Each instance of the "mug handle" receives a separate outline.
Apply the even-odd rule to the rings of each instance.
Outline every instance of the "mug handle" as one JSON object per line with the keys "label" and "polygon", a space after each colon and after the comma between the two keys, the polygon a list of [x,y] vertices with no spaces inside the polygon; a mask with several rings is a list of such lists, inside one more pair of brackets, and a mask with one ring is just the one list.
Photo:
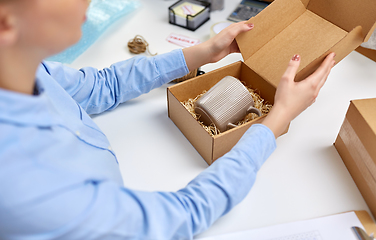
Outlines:
{"label": "mug handle", "polygon": [[231,129],[236,127],[238,126],[232,123],[228,123],[227,125],[227,129]]}
{"label": "mug handle", "polygon": [[251,106],[251,108],[250,106],[247,110],[247,114],[251,113],[255,113],[256,114],[260,117],[262,114],[260,110],[256,108]]}
{"label": "mug handle", "polygon": [[[260,117],[262,114],[260,110],[256,108],[251,106],[251,108],[250,106],[247,110],[247,114],[251,113],[255,113],[256,114]],[[236,127],[238,126],[232,123],[228,123],[227,125],[227,129],[231,129]]]}

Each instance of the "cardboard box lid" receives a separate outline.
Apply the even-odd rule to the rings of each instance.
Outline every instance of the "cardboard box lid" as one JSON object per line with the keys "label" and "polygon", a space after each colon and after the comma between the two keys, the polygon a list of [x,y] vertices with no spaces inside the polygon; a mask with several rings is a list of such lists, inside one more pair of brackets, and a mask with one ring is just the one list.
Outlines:
{"label": "cardboard box lid", "polygon": [[339,134],[347,146],[349,153],[359,157],[353,157],[354,159],[359,158],[356,160],[367,162],[368,169],[372,169],[373,173],[376,177],[376,131],[376,98],[370,99],[352,100],[343,125]]}
{"label": "cardboard box lid", "polygon": [[349,107],[344,121],[335,143],[336,148],[353,179],[374,216],[376,216],[376,148],[376,112],[374,111],[376,108],[376,98],[372,99],[352,100]]}
{"label": "cardboard box lid", "polygon": [[337,63],[362,43],[369,38],[376,26],[376,1],[372,0],[363,0],[359,1],[347,0],[276,0],[255,17],[251,19],[247,22],[254,23],[255,27],[250,31],[239,35],[236,39],[244,60],[247,65],[265,79],[275,86],[277,86],[282,75],[286,69],[289,60],[294,54],[299,54],[302,58],[296,79],[298,81],[303,79],[316,70],[326,55],[333,51],[337,53],[336,60]]}
{"label": "cardboard box lid", "polygon": [[352,103],[357,109],[365,121],[368,126],[370,127],[371,133],[371,134],[376,135],[376,98],[371,98],[373,99],[351,100]]}

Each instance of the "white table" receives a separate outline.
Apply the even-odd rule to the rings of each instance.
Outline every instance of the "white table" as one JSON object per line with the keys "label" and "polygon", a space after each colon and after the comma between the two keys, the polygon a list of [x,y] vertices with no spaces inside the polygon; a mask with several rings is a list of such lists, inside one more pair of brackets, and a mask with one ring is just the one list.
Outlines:
{"label": "white table", "polygon": [[[254,187],[245,199],[228,214],[219,220],[199,237],[208,236],[268,226],[277,224],[329,215],[352,210],[369,210],[361,195],[333,145],[345,116],[350,100],[376,97],[376,63],[354,51],[334,68],[319,96],[316,103],[292,122],[289,132],[277,140],[278,147],[260,170]],[[175,191],[183,187],[193,178],[207,167],[206,163],[174,124],[167,116],[166,88],[170,85],[166,85],[121,105],[115,110],[93,117],[95,121],[108,137],[118,157],[125,184],[128,188],[151,191]],[[179,47],[164,40],[171,33],[180,34],[205,41],[209,38],[210,28],[216,22],[225,21],[227,17],[240,1],[225,0],[225,10],[210,13],[212,19],[194,32],[169,24],[167,8],[176,1],[148,0],[141,0],[142,6],[137,11],[113,24],[90,48],[69,66],[77,68],[90,65],[99,68],[107,67],[114,62],[132,57],[126,46],[128,41],[138,34],[142,35],[149,43],[151,52],[165,53]],[[232,54],[216,64],[205,65],[202,69],[208,71],[242,59],[240,54]]]}

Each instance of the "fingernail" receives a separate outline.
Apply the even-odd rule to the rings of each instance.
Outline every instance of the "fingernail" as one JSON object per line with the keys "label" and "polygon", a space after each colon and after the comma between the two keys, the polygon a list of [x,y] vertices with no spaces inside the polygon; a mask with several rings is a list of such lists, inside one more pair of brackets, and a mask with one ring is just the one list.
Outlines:
{"label": "fingernail", "polygon": [[294,55],[292,58],[293,61],[299,61],[300,60],[300,56],[298,55]]}
{"label": "fingernail", "polygon": [[254,26],[254,24],[252,23],[248,23],[250,24],[246,24],[251,28],[255,27]]}

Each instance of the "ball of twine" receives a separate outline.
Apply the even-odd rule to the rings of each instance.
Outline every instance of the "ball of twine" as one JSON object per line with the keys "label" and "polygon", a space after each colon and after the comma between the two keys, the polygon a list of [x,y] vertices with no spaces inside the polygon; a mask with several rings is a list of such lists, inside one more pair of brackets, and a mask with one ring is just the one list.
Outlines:
{"label": "ball of twine", "polygon": [[133,39],[129,40],[128,44],[128,48],[131,53],[138,54],[143,53],[147,50],[149,54],[153,56],[157,55],[157,53],[153,54],[149,51],[149,45],[147,41],[140,35],[136,35]]}

